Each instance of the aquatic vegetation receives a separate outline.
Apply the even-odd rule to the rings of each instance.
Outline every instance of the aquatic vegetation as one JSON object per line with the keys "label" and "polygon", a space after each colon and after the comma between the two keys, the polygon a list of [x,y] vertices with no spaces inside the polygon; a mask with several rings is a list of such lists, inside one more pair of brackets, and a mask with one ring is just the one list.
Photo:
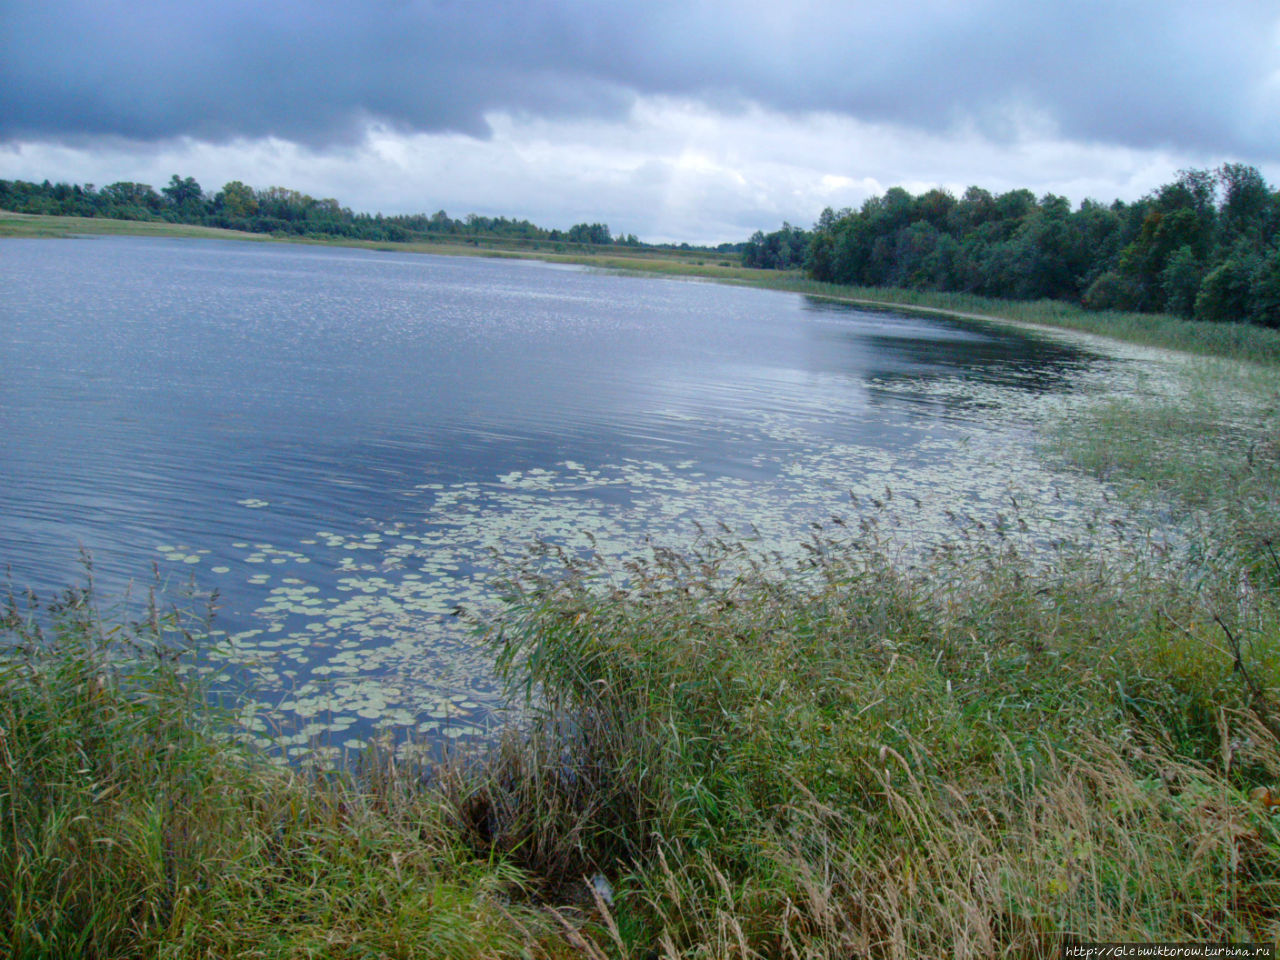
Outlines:
{"label": "aquatic vegetation", "polygon": [[[1046,450],[1073,466],[1120,484],[1130,499],[1164,512],[1179,511],[1182,523],[1200,530],[1199,541],[1210,554],[1229,554],[1257,577],[1280,583],[1280,557],[1274,547],[1280,532],[1280,445],[1280,395],[1270,369],[1228,360],[1200,359],[1171,368],[1164,377],[1145,375],[1136,379],[1130,392],[1098,395],[1079,410],[1074,423],[1046,430]],[[1127,439],[1135,435],[1143,437],[1141,444]]]}
{"label": "aquatic vegetation", "polygon": [[[532,724],[492,758],[484,775],[459,784],[457,803],[472,810],[473,844],[510,857],[535,875],[606,876],[614,905],[597,904],[622,955],[906,956],[975,955],[1057,956],[1063,935],[1089,940],[1272,940],[1280,928],[1280,831],[1269,807],[1251,797],[1280,777],[1280,639],[1274,593],[1238,593],[1232,565],[1206,570],[1128,536],[1102,550],[1064,550],[1051,564],[1020,556],[990,530],[908,568],[859,533],[836,527],[814,532],[799,570],[741,569],[744,553],[730,544],[691,555],[659,551],[628,566],[628,590],[616,590],[609,566],[546,552],[514,569],[507,610],[493,631],[513,683],[538,692]],[[1249,639],[1230,649],[1227,635]]]}
{"label": "aquatic vegetation", "polygon": [[[1112,359],[1080,367],[1063,389],[1038,392],[1021,389],[1015,371],[1001,383],[952,377],[876,380],[869,389],[886,404],[908,402],[922,411],[904,425],[896,411],[882,414],[902,438],[891,448],[851,439],[830,426],[855,419],[864,428],[881,414],[841,392],[803,409],[708,425],[755,453],[750,474],[717,470],[695,459],[661,460],[629,458],[591,464],[572,459],[495,474],[490,480],[411,483],[401,493],[415,503],[415,521],[368,522],[363,530],[320,529],[294,545],[237,540],[235,566],[221,565],[201,582],[213,588],[227,575],[262,591],[250,621],[211,647],[209,673],[238,676],[278,734],[274,742],[291,756],[336,755],[328,735],[355,731],[365,739],[388,733],[448,741],[487,736],[503,720],[508,704],[471,623],[498,610],[494,557],[509,556],[536,540],[621,563],[652,541],[687,550],[719,523],[785,564],[803,557],[803,529],[838,518],[853,525],[872,514],[895,554],[921,556],[975,523],[989,526],[1028,552],[1089,538],[1129,512],[1092,479],[1047,468],[1035,453],[1033,433],[1047,424],[1066,420],[1098,391],[1116,392],[1141,370],[1153,378],[1177,359],[1140,348],[1115,348]],[[158,551],[169,562],[189,563],[190,547],[167,547]]]}

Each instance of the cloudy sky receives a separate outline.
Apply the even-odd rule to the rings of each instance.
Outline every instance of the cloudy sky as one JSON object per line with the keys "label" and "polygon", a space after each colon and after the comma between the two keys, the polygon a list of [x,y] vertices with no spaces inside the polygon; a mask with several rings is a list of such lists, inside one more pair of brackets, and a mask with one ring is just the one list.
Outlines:
{"label": "cloudy sky", "polygon": [[1252,163],[1274,184],[1280,182],[1280,5],[1273,0],[1105,0],[1064,3],[1050,0],[702,2],[695,0],[473,2],[401,0],[0,0],[0,178],[105,183],[128,179],[163,186],[174,172],[195,177],[209,193],[234,178],[258,187],[283,185],[369,212],[471,212],[527,218],[548,227],[598,220],[647,240],[734,241],[787,220],[808,227],[825,206],[854,206],[891,186],[1049,190],[1072,199],[1134,199],[1186,167],[1212,167],[1226,160]]}

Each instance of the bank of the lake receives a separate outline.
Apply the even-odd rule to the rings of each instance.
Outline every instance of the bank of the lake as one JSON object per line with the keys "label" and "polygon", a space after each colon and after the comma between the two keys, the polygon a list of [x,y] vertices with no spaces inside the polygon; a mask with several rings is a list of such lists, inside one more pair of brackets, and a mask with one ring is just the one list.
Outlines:
{"label": "bank of the lake", "polygon": [[[4,616],[6,661],[0,684],[0,939],[17,956],[993,956],[1057,956],[1063,937],[1108,941],[1268,941],[1280,939],[1280,631],[1277,627],[1280,405],[1273,367],[1241,362],[1230,343],[1208,343],[1172,377],[1137,379],[1126,396],[1104,396],[1042,435],[1043,455],[1107,478],[1150,524],[1115,522],[1097,542],[1027,557],[1010,536],[1033,505],[1013,503],[997,525],[966,524],[928,557],[899,555],[885,505],[812,531],[803,562],[783,570],[726,537],[685,555],[659,550],[628,565],[629,592],[602,591],[620,573],[556,551],[512,560],[506,609],[489,623],[490,639],[516,690],[535,684],[542,708],[481,761],[422,770],[367,751],[346,775],[287,771],[229,740],[179,651],[195,639],[158,614],[132,626],[99,616],[80,592],[35,612],[15,598]],[[1174,550],[1155,537],[1163,511],[1188,538]]]}

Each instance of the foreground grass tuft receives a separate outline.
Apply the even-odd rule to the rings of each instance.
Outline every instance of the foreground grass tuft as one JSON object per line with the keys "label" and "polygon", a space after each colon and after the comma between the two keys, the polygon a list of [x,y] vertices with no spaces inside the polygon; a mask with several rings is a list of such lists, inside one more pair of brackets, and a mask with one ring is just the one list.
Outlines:
{"label": "foreground grass tuft", "polygon": [[[844,538],[814,540],[810,573],[773,578],[730,551],[691,559],[664,555],[632,568],[626,594],[601,590],[601,573],[572,560],[513,582],[513,605],[497,637],[508,663],[537,686],[543,706],[526,737],[500,755],[467,800],[484,815],[472,839],[542,875],[605,873],[619,891],[610,916],[626,954],[671,956],[1055,956],[1062,935],[1101,940],[1272,940],[1280,931],[1280,822],[1260,797],[1280,780],[1274,693],[1280,688],[1280,642],[1272,601],[1207,594],[1158,569],[1066,555],[1044,569],[994,547],[963,557],[943,556],[909,574]],[[1248,638],[1244,651],[1231,649],[1225,631]]]}
{"label": "foreground grass tuft", "polygon": [[184,679],[185,639],[162,617],[128,628],[101,624],[87,591],[73,590],[45,610],[32,611],[11,600],[3,618],[4,641],[0,680],[0,952],[15,958],[216,957],[478,957],[547,955],[559,938],[552,917],[517,906],[523,877],[514,869],[468,856],[445,825],[443,808],[387,769],[361,779],[339,775],[316,779],[270,763],[231,742],[228,719],[209,712],[203,692]]}

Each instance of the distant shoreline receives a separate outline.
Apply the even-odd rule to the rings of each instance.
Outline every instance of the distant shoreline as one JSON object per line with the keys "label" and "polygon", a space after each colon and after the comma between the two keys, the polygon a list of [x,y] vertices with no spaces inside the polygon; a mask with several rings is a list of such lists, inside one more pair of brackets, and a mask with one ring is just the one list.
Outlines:
{"label": "distant shoreline", "polygon": [[0,238],[69,238],[100,235],[232,240],[262,243],[273,242],[409,253],[530,260],[571,264],[657,276],[695,278],[808,295],[853,305],[988,322],[1011,323],[1032,328],[1076,331],[1145,346],[1268,365],[1280,365],[1280,331],[1245,323],[1212,323],[1159,314],[1094,311],[1067,302],[1002,300],[969,294],[887,288],[852,287],[810,280],[799,272],[748,268],[732,263],[736,256],[691,252],[618,249],[595,253],[520,248],[497,239],[484,239],[483,246],[462,241],[405,243],[275,236],[220,228],[158,222],[27,214],[0,210]]}

